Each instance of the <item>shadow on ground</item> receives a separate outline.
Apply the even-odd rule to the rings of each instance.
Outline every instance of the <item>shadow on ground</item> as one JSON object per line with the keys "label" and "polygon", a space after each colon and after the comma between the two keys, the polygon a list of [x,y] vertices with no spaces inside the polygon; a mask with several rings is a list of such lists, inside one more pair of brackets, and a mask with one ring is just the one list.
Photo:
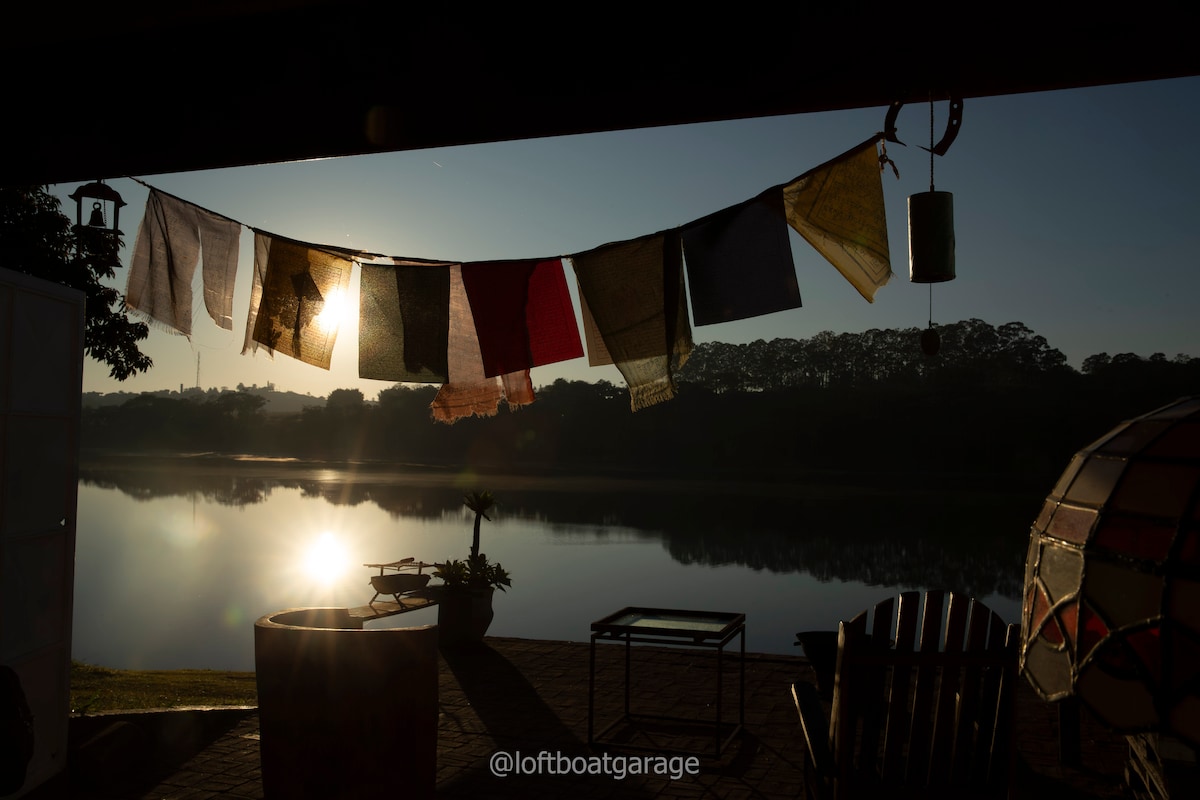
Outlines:
{"label": "shadow on ground", "polygon": [[69,727],[68,769],[27,796],[33,800],[69,797],[79,800],[105,800],[138,796],[154,787],[185,763],[235,727],[246,717],[258,713],[255,707],[184,710],[174,710],[110,713],[70,718]]}

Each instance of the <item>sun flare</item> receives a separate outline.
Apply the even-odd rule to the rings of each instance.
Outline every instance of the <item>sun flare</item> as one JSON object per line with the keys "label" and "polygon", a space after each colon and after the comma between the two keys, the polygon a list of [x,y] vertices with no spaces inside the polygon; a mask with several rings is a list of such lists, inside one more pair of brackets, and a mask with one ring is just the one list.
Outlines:
{"label": "sun flare", "polygon": [[314,319],[315,324],[323,331],[327,333],[335,332],[346,325],[350,320],[351,309],[348,300],[347,293],[339,288],[335,288],[328,293],[323,302],[322,310]]}
{"label": "sun flare", "polygon": [[349,556],[346,548],[333,533],[327,531],[321,534],[308,548],[305,558],[305,568],[307,573],[316,580],[324,584],[334,583],[345,571],[349,561]]}

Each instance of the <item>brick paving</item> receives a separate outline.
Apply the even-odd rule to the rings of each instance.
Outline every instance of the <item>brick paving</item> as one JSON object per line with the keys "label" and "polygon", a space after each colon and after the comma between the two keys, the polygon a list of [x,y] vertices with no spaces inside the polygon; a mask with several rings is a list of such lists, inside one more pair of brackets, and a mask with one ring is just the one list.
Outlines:
{"label": "brick paving", "polygon": [[[489,637],[486,647],[472,654],[443,658],[440,665],[437,794],[444,798],[570,797],[574,800],[615,796],[635,798],[803,798],[803,754],[788,685],[797,679],[813,680],[807,661],[798,657],[746,654],[746,728],[720,759],[700,759],[700,773],[675,780],[663,775],[628,775],[621,781],[609,776],[524,775],[501,778],[491,775],[488,759],[497,751],[535,755],[542,751],[574,756],[594,755],[587,745],[589,648],[587,644]],[[106,785],[63,779],[32,795],[35,800],[60,797],[93,800],[125,798],[188,800],[251,800],[262,797],[257,712],[230,712],[177,762],[109,778]],[[1016,728],[1019,759],[1015,788],[1016,797],[1082,798],[1127,796],[1122,774],[1128,752],[1124,739],[1107,733],[1084,712],[1081,739],[1082,763],[1076,768],[1058,764],[1056,707],[1038,701],[1022,680],[1019,695]],[[633,652],[632,711],[712,717],[715,694],[715,660],[712,653],[681,648],[636,647]],[[622,711],[623,647],[603,643],[597,647],[597,731]],[[711,739],[694,739],[688,726],[658,724],[645,728],[618,727],[613,734],[620,740],[651,745],[708,744]],[[735,719],[737,706],[736,668],[727,654],[724,668],[723,719]],[[397,796],[403,796],[403,776],[397,775]]]}

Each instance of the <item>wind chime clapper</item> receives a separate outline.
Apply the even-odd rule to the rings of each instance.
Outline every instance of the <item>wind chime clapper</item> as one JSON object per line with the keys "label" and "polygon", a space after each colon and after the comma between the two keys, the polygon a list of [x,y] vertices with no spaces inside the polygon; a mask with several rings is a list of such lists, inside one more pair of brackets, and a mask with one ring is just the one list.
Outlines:
{"label": "wind chime clapper", "polygon": [[[120,266],[116,245],[122,233],[119,229],[119,210],[126,204],[116,190],[99,180],[79,187],[68,196],[76,202],[77,219],[73,231],[78,239],[88,238],[91,243],[104,242],[108,243],[112,266]],[[84,225],[82,219],[84,198],[93,200],[88,223]],[[107,216],[106,209],[109,204],[112,208],[112,221],[111,226],[106,222]]]}
{"label": "wind chime clapper", "polygon": [[[929,356],[935,355],[940,347],[940,338],[932,323],[932,284],[955,279],[955,242],[952,192],[936,191],[933,176],[934,155],[941,156],[946,153],[957,135],[961,125],[963,104],[961,97],[951,96],[949,116],[946,130],[941,140],[934,145],[933,104],[930,100],[930,148],[925,148],[930,154],[930,187],[927,192],[911,195],[907,199],[911,282],[930,284],[930,314],[928,326],[921,334],[921,349]],[[896,136],[895,121],[903,102],[896,101],[890,106],[886,117],[884,139],[904,145]]]}

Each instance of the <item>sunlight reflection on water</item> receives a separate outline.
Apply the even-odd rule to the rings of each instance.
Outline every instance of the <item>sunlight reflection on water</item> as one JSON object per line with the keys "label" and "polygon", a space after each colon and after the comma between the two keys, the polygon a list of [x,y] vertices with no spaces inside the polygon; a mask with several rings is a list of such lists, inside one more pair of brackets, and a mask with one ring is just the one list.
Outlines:
{"label": "sunlight reflection on water", "polygon": [[[439,510],[435,502],[412,514],[385,510],[380,487],[269,487],[249,494],[253,501],[240,505],[192,492],[150,498],[85,483],[80,483],[73,654],[76,659],[121,668],[208,668],[253,669],[253,622],[262,615],[297,606],[363,606],[374,594],[368,579],[378,571],[362,566],[412,556],[427,562],[466,557],[471,541],[471,515],[457,508]],[[514,587],[496,595],[492,635],[587,641],[591,622],[629,605],[746,613],[748,651],[796,654],[795,631],[829,628],[892,592],[922,585],[891,585],[834,577],[880,558],[848,549],[845,535],[728,531],[729,520],[720,520],[708,530],[661,531],[616,524],[550,522],[552,514],[537,507],[502,507],[482,529],[482,550],[511,571]],[[372,623],[372,627],[435,623],[436,608]],[[1004,618],[1016,622],[1018,601],[994,594],[984,599]],[[1017,550],[1023,553],[1027,530],[1018,532]],[[874,574],[888,574],[883,563],[871,563]],[[920,562],[927,579],[938,567]],[[962,563],[945,566],[953,574]]]}

